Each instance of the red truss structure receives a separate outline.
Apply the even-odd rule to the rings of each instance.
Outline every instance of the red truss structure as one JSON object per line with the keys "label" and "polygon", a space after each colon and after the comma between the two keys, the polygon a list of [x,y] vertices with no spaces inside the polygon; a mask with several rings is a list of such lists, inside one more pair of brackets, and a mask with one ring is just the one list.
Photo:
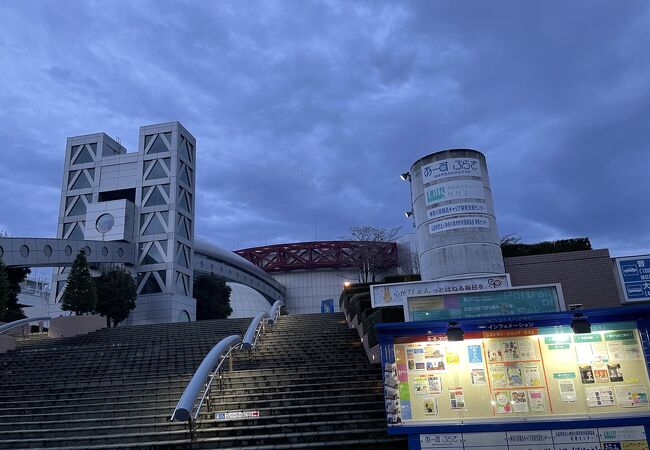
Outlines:
{"label": "red truss structure", "polygon": [[234,252],[267,272],[272,272],[328,268],[330,269],[355,267],[362,258],[361,251],[367,249],[369,245],[373,247],[373,257],[376,267],[386,269],[398,265],[397,243],[379,242],[337,241],[320,241],[286,244],[281,244],[238,250]]}

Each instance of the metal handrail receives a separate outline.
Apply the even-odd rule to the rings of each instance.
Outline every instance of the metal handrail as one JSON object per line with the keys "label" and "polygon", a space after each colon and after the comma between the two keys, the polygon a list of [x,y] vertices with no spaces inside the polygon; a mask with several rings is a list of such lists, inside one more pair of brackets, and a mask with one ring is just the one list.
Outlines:
{"label": "metal handrail", "polygon": [[[268,313],[264,312],[258,314],[251,322],[246,332],[244,340],[240,335],[232,335],[223,339],[214,346],[203,360],[190,380],[169,419],[171,421],[188,421],[192,442],[196,439],[196,422],[203,404],[207,400],[208,409],[210,409],[210,393],[211,385],[216,375],[219,374],[219,381],[223,383],[221,374],[223,362],[230,357],[230,370],[232,370],[232,361],[231,354],[235,349],[248,350],[250,359],[251,352],[256,346],[262,332],[266,329],[266,325],[275,323],[279,318],[283,301],[277,300]],[[194,406],[201,390],[203,385],[204,389],[200,401]]]}
{"label": "metal handrail", "polygon": [[32,322],[39,321],[44,321],[53,319],[51,317],[47,317],[43,316],[45,317],[40,317],[21,319],[0,326],[0,333],[2,333],[9,330]]}
{"label": "metal handrail", "polygon": [[[193,421],[197,418],[202,405],[208,395],[211,384],[215,376],[221,369],[222,364],[228,357],[233,349],[240,347],[242,339],[241,335],[232,335],[223,339],[211,349],[207,356],[202,361],[183,393],[170,419],[179,421],[188,420],[190,424],[190,429],[193,430]],[[204,387],[204,392],[199,403],[195,409],[194,405],[202,387]]]}
{"label": "metal handrail", "polygon": [[264,319],[268,318],[269,316],[267,312],[261,312],[255,317],[249,326],[246,333],[242,343],[242,350],[248,350],[249,352],[255,348],[260,335],[265,328],[266,322]]}
{"label": "metal handrail", "polygon": [[284,305],[284,302],[281,300],[277,300],[273,305],[269,313],[269,317],[268,322],[271,324],[275,323],[278,319],[281,314],[281,309]]}

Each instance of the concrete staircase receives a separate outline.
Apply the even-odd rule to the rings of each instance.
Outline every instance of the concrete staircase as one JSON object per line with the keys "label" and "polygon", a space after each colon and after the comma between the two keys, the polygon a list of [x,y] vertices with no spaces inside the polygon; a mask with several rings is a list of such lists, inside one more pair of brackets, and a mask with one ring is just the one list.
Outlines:
{"label": "concrete staircase", "polygon": [[233,371],[225,373],[223,393],[213,386],[212,411],[259,411],[259,418],[230,421],[218,420],[204,407],[198,422],[197,439],[191,443],[187,423],[167,421],[169,416],[196,367],[214,344],[227,335],[244,333],[251,319],[242,319],[104,329],[84,336],[36,342],[0,356],[0,449],[37,448],[59,449],[68,448],[141,448],[196,449],[229,448],[266,449],[313,448],[406,448],[405,440],[387,437],[382,397],[381,374],[378,366],[369,365],[354,331],[347,329],[342,314],[325,315],[282,316],[271,332],[265,334],[251,361],[243,351],[235,356]]}

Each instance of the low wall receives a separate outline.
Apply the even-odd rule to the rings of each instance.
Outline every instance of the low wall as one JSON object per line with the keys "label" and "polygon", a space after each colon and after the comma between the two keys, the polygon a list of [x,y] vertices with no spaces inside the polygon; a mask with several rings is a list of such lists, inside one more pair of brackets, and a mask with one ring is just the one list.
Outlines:
{"label": "low wall", "polygon": [[106,327],[106,318],[98,315],[83,315],[81,316],[63,316],[54,318],[50,320],[50,325],[48,333],[48,337],[53,338],[71,337],[96,331]]}

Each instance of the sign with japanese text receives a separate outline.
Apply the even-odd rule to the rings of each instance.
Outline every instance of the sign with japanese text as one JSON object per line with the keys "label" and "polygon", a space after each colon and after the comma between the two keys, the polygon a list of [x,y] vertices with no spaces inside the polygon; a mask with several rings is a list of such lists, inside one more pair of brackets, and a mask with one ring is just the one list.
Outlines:
{"label": "sign with japanese text", "polygon": [[413,297],[452,293],[472,292],[476,291],[491,290],[511,286],[508,274],[491,276],[433,281],[424,281],[373,285],[371,288],[371,303],[373,308],[389,306],[399,306],[404,305],[407,297]]}
{"label": "sign with japanese text", "polygon": [[428,187],[424,190],[425,198],[425,202],[427,206],[432,205],[451,200],[480,199],[485,200],[485,187],[481,181],[473,180],[458,180],[439,183]]}
{"label": "sign with japanese text", "polygon": [[490,228],[490,223],[487,216],[465,216],[461,217],[445,219],[429,223],[429,233],[433,234],[456,229],[475,228]]}
{"label": "sign with japanese text", "polygon": [[479,160],[475,158],[450,158],[437,161],[433,163],[425,165],[422,169],[422,173],[423,183],[426,184],[441,179],[458,176],[470,176],[481,177],[482,174]]}
{"label": "sign with japanese text", "polygon": [[461,214],[487,214],[488,212],[487,204],[480,202],[464,202],[460,203],[455,203],[433,208],[427,210],[427,220],[438,219],[445,217]]}
{"label": "sign with japanese text", "polygon": [[636,257],[616,258],[616,265],[621,284],[623,291],[624,297],[627,302],[650,301],[650,255]]}

